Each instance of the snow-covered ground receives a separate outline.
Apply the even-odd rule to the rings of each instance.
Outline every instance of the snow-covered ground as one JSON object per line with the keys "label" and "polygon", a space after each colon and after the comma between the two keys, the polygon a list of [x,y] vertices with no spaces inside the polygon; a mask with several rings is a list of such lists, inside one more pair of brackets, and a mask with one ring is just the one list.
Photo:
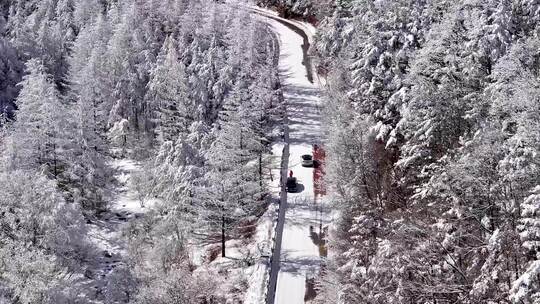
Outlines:
{"label": "snow-covered ground", "polygon": [[272,178],[269,182],[269,188],[272,199],[275,203],[270,205],[268,210],[265,214],[259,221],[255,238],[256,245],[260,250],[263,255],[259,260],[252,272],[248,290],[245,299],[245,303],[252,304],[264,303],[266,293],[269,271],[269,261],[273,244],[273,239],[275,232],[276,222],[276,218],[279,206],[279,197],[281,188],[280,183],[280,170],[284,144],[283,142],[277,142],[272,145]]}
{"label": "snow-covered ground", "polygon": [[115,159],[111,161],[110,166],[115,172],[115,179],[118,184],[113,190],[112,197],[107,211],[88,224],[89,234],[90,240],[99,251],[95,260],[86,271],[86,275],[91,283],[87,287],[94,290],[94,295],[90,294],[90,298],[95,299],[97,303],[101,303],[109,278],[119,266],[125,265],[126,247],[126,240],[122,234],[124,229],[132,219],[139,217],[152,207],[155,201],[148,201],[142,206],[136,192],[130,184],[133,175],[141,170],[140,164],[130,159]]}
{"label": "snow-covered ground", "polygon": [[[312,296],[310,289],[314,278],[317,274],[322,260],[320,242],[323,227],[327,225],[330,217],[328,208],[321,208],[323,202],[314,200],[313,168],[305,168],[301,166],[301,154],[312,154],[312,144],[318,144],[322,136],[320,106],[320,87],[308,80],[302,46],[304,39],[288,27],[274,19],[266,19],[280,38],[281,44],[279,67],[281,75],[281,81],[287,106],[289,126],[289,168],[298,179],[300,190],[296,193],[289,193],[282,243],[281,260],[276,291],[275,303],[282,304],[308,303]],[[315,30],[308,25],[302,25],[302,29],[310,40]],[[294,22],[295,25],[302,22]]]}
{"label": "snow-covered ground", "polygon": [[270,176],[267,182],[270,195],[268,198],[269,204],[267,211],[257,220],[255,234],[247,239],[234,239],[226,241],[226,258],[220,256],[208,262],[208,255],[217,244],[212,244],[204,246],[196,243],[189,247],[193,255],[192,262],[198,267],[195,271],[212,277],[223,283],[219,288],[218,294],[224,296],[229,303],[263,304],[265,299],[269,269],[269,258],[271,254],[278,208],[278,202],[280,191],[280,168],[284,144],[282,141],[276,140],[272,146],[272,154],[269,163]]}

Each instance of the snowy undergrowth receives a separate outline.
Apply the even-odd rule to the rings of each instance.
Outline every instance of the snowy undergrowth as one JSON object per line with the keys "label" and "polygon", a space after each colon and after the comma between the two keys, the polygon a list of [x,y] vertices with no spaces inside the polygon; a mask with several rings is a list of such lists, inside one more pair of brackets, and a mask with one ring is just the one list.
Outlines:
{"label": "snowy undergrowth", "polygon": [[276,141],[272,146],[272,150],[270,171],[267,178],[269,193],[267,197],[268,207],[265,213],[253,224],[256,228],[252,236],[244,239],[231,239],[226,242],[226,257],[219,256],[219,244],[211,244],[201,247],[196,244],[190,246],[190,250],[192,262],[196,267],[195,273],[209,276],[223,284],[217,288],[222,297],[226,299],[228,303],[240,303],[253,304],[264,303],[266,294],[267,282],[269,271],[269,260],[271,253],[279,204],[280,184],[280,166],[284,142]]}
{"label": "snowy undergrowth", "polygon": [[111,192],[112,197],[106,211],[98,215],[95,219],[87,221],[88,225],[88,232],[89,240],[94,244],[98,251],[95,261],[91,262],[85,272],[85,276],[89,279],[88,283],[94,291],[89,296],[97,301],[101,301],[106,298],[110,288],[110,278],[120,266],[126,266],[127,252],[127,241],[124,236],[124,230],[132,220],[140,217],[152,208],[157,200],[151,200],[143,204],[132,181],[132,176],[141,171],[141,164],[129,158],[112,159],[108,165],[115,171],[114,178],[116,179]]}

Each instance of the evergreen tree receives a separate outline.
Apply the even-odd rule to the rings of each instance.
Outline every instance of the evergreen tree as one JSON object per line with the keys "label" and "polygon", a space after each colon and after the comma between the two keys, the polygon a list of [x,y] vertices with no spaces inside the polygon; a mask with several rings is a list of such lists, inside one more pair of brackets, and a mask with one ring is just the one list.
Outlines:
{"label": "evergreen tree", "polygon": [[87,209],[95,211],[104,207],[103,197],[106,183],[109,179],[109,170],[104,162],[108,153],[107,148],[106,133],[108,129],[108,110],[112,107],[109,100],[111,91],[106,82],[106,64],[104,57],[107,38],[110,34],[106,20],[102,16],[90,27],[83,30],[75,43],[74,52],[70,61],[70,100],[74,105],[75,111],[77,136],[72,137],[75,142],[72,158],[71,178],[76,186],[77,191],[73,194],[75,200],[79,201]]}
{"label": "evergreen tree", "polygon": [[60,97],[51,77],[44,70],[44,66],[37,60],[31,60],[27,62],[27,74],[21,84],[22,89],[16,101],[17,108],[16,119],[12,127],[12,133],[9,138],[11,144],[7,147],[8,169],[24,169],[41,168],[52,177],[57,178],[65,168],[67,160],[66,150],[67,146],[67,131],[65,127],[70,125],[68,108],[60,101]]}
{"label": "evergreen tree", "polygon": [[0,233],[0,276],[1,280],[0,295],[14,303],[68,303],[75,300],[77,296],[75,288],[71,285],[73,281],[67,274],[77,270],[80,266],[80,262],[88,257],[88,248],[85,244],[84,225],[82,214],[76,205],[65,203],[62,196],[57,189],[55,183],[42,174],[33,170],[15,170],[0,174],[0,182],[3,186],[0,192],[0,224],[3,228]]}
{"label": "evergreen tree", "polygon": [[158,135],[158,142],[163,143],[169,141],[173,141],[181,134],[187,134],[190,126],[198,118],[194,115],[197,109],[189,98],[188,93],[188,88],[186,84],[187,79],[183,65],[179,60],[176,48],[176,42],[172,37],[168,37],[165,42],[160,53],[155,67],[151,74],[151,79],[148,85],[147,99],[155,113],[156,131]]}
{"label": "evergreen tree", "polygon": [[254,148],[260,145],[260,140],[249,126],[249,120],[246,116],[245,109],[241,106],[245,103],[246,89],[237,85],[229,98],[221,117],[218,128],[214,130],[215,139],[205,156],[208,168],[201,182],[198,197],[201,205],[200,216],[205,224],[204,231],[220,233],[221,239],[222,257],[226,255],[225,241],[234,233],[234,229],[243,223],[245,219],[255,215],[261,210],[262,204],[261,197],[262,193],[256,178],[256,168],[249,162],[255,157],[252,153]]}

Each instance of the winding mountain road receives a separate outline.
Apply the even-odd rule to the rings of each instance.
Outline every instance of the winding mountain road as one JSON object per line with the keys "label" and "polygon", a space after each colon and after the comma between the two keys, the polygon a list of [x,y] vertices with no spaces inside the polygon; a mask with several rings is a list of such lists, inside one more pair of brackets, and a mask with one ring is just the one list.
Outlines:
{"label": "winding mountain road", "polygon": [[322,137],[320,106],[320,86],[314,80],[312,65],[307,53],[313,33],[310,27],[299,22],[282,19],[271,12],[255,8],[250,8],[257,14],[263,16],[277,35],[280,41],[279,71],[287,110],[286,147],[288,154],[288,168],[281,168],[286,172],[291,169],[299,181],[299,191],[295,193],[288,193],[285,200],[281,202],[276,234],[276,242],[272,259],[267,297],[267,304],[299,304],[308,303],[314,296],[314,279],[317,275],[326,249],[324,243],[324,227],[330,217],[322,201],[315,198],[314,181],[315,174],[313,168],[301,167],[301,155],[313,153],[313,144],[319,144]]}

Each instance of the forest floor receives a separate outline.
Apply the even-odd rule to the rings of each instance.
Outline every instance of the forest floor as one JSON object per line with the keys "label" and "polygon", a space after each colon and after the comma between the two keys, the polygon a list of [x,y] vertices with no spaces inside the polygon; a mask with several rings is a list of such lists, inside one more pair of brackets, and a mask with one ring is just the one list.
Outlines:
{"label": "forest floor", "polygon": [[127,241],[123,235],[124,229],[128,225],[130,221],[139,217],[151,209],[155,202],[151,200],[142,205],[137,194],[130,185],[131,175],[141,170],[140,164],[132,159],[112,159],[109,165],[114,171],[115,184],[112,190],[110,202],[106,210],[93,219],[88,223],[89,235],[90,240],[98,250],[96,259],[90,263],[85,275],[89,279],[85,289],[91,293],[87,296],[98,303],[103,302],[107,292],[115,292],[108,290],[108,285],[115,272],[120,271],[125,264]]}
{"label": "forest floor", "polygon": [[194,256],[194,260],[198,260],[198,272],[203,271],[224,284],[220,287],[226,299],[231,303],[260,304],[264,303],[267,286],[267,281],[269,269],[268,263],[272,248],[275,226],[279,205],[281,160],[284,144],[280,139],[275,139],[272,149],[268,176],[270,177],[267,182],[269,193],[267,210],[254,224],[254,233],[245,239],[232,239],[226,242],[226,258],[218,257],[208,263],[208,254],[212,252],[212,247],[221,248],[213,244],[198,250],[203,256],[198,258]]}
{"label": "forest floor", "polygon": [[[216,294],[223,296],[230,303],[262,303],[266,289],[266,282],[268,271],[268,259],[271,249],[275,218],[279,203],[280,181],[280,166],[284,144],[278,137],[274,141],[271,157],[268,161],[270,165],[267,169],[268,183],[269,190],[271,195],[267,197],[268,203],[268,209],[253,225],[253,231],[246,234],[244,238],[229,239],[226,244],[226,258],[219,257],[220,246],[211,242],[203,244],[197,242],[188,245],[191,255],[192,263],[196,268],[195,272],[219,282],[224,282],[220,286],[216,286]],[[88,222],[90,243],[97,249],[95,258],[89,263],[85,272],[85,277],[80,284],[86,295],[86,299],[94,303],[104,303],[109,292],[115,293],[108,287],[114,285],[115,273],[121,276],[126,267],[127,249],[128,244],[124,234],[131,221],[142,216],[156,204],[155,200],[146,201],[143,206],[140,201],[137,191],[131,184],[132,175],[142,171],[141,164],[133,160],[125,159],[112,159],[109,165],[115,172],[114,176],[115,182],[111,190],[111,195],[107,210]]]}

